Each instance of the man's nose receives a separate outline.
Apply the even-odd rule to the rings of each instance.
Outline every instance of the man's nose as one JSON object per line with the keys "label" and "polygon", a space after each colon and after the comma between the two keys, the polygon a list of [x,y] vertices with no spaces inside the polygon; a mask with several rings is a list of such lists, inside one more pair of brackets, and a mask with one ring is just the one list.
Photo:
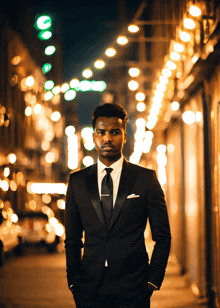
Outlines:
{"label": "man's nose", "polygon": [[104,142],[106,143],[110,141],[112,141],[112,137],[110,133],[107,132],[104,137]]}

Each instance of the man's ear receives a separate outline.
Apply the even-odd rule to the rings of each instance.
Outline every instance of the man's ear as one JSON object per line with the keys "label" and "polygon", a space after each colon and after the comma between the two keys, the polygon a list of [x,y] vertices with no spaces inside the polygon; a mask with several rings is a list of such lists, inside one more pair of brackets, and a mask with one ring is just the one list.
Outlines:
{"label": "man's ear", "polygon": [[127,139],[127,132],[125,132],[124,135],[124,145],[126,143]]}

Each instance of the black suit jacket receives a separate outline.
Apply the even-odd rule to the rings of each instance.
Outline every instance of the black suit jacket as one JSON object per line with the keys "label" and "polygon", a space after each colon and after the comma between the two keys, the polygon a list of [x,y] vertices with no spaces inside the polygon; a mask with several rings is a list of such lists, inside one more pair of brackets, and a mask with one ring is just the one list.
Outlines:
{"label": "black suit jacket", "polygon": [[[148,280],[160,288],[163,280],[167,263],[170,247],[171,236],[166,206],[162,189],[156,177],[155,171],[132,164],[124,160],[118,192],[109,229],[107,228],[103,215],[99,196],[97,178],[97,164],[71,174],[69,180],[66,198],[66,238],[65,243],[67,267],[67,277],[69,286],[73,285],[73,292],[74,298],[81,302],[89,300],[95,291],[102,276],[106,259],[108,263],[108,274],[113,282],[112,287],[118,294],[135,293],[137,289],[145,291]],[[149,218],[153,240],[156,242],[154,248],[150,264],[145,245],[144,232],[148,218]],[[137,198],[126,198],[132,194],[136,194]],[[83,230],[85,234],[85,243],[82,242]],[[84,245],[84,253],[81,259],[81,249]]]}

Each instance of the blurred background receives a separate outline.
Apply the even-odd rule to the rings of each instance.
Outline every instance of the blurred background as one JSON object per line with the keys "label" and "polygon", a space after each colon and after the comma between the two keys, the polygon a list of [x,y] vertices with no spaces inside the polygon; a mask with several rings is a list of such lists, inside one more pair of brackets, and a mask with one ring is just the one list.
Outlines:
{"label": "blurred background", "polygon": [[[60,253],[64,270],[64,231],[65,196],[69,173],[93,164],[97,158],[92,138],[91,112],[97,106],[104,103],[114,103],[122,105],[128,111],[129,119],[127,128],[128,140],[124,148],[124,155],[130,162],[157,170],[158,178],[164,190],[171,224],[172,242],[170,262],[178,267],[178,275],[184,278],[184,285],[191,290],[197,300],[203,299],[208,307],[220,307],[220,166],[220,124],[219,119],[220,107],[220,6],[217,0],[146,0],[134,2],[130,0],[81,2],[57,1],[0,1],[0,222],[0,277],[5,285],[2,298],[14,303],[6,291],[6,281],[11,281],[4,271],[9,255],[16,255],[20,261],[34,247],[41,250],[42,259],[48,253]],[[160,301],[154,307],[198,307],[186,305],[162,305]],[[151,235],[147,226],[146,231],[146,245],[151,246]],[[17,303],[6,307],[25,307]],[[63,304],[55,306],[50,307],[68,307]],[[30,307],[45,307],[41,304]]]}

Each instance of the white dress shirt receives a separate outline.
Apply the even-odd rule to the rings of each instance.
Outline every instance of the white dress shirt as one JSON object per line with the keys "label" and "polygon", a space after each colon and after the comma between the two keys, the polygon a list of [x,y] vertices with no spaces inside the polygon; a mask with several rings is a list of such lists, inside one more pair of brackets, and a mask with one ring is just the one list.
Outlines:
{"label": "white dress shirt", "polygon": [[118,191],[118,190],[120,179],[122,168],[124,158],[122,155],[121,158],[110,166],[109,167],[105,166],[98,158],[97,167],[98,185],[100,200],[101,198],[101,184],[103,179],[106,174],[105,168],[111,168],[113,169],[110,175],[111,175],[113,183],[113,207],[114,207]]}

